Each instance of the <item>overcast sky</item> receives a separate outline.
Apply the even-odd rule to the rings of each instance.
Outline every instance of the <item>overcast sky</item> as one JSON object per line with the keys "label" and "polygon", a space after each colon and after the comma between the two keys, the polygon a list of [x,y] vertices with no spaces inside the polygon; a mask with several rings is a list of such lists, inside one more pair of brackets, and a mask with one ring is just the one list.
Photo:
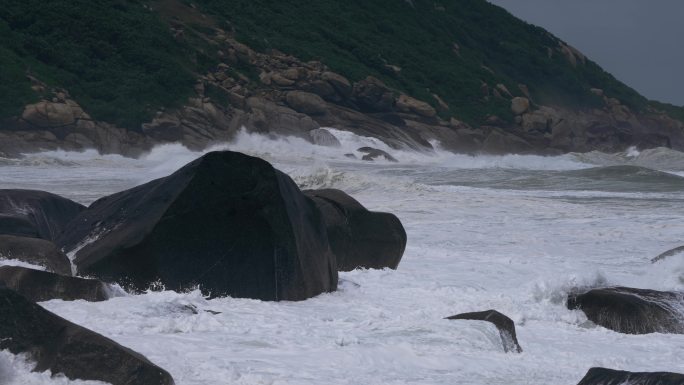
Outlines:
{"label": "overcast sky", "polygon": [[518,17],[530,23],[543,27],[584,53],[617,78],[651,99],[684,106],[684,0],[488,0],[505,8]]}

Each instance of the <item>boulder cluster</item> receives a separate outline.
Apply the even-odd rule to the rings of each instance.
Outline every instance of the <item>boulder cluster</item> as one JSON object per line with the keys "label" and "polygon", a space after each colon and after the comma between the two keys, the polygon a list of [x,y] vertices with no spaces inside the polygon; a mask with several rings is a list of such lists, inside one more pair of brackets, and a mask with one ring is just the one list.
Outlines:
{"label": "boulder cluster", "polygon": [[272,301],[298,301],[337,289],[338,272],[362,268],[397,268],[408,240],[401,222],[393,214],[371,212],[342,191],[329,189],[301,191],[291,179],[264,160],[239,153],[225,151],[208,153],[168,176],[100,199],[87,207],[47,192],[27,190],[0,190],[0,256],[34,265],[44,270],[15,266],[0,266],[0,348],[16,353],[29,353],[37,362],[36,371],[51,370],[73,379],[98,380],[117,384],[173,384],[172,376],[140,355],[98,334],[71,323],[33,303],[52,299],[106,301],[112,294],[110,283],[116,283],[134,292],[148,289],[154,282],[173,290],[199,289],[208,296],[230,296]]}

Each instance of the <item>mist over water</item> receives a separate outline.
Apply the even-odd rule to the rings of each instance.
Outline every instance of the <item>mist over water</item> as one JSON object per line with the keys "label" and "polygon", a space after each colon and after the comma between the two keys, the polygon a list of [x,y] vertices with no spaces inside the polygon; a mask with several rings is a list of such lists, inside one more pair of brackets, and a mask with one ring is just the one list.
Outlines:
{"label": "mist over water", "polygon": [[[407,250],[398,270],[359,270],[341,274],[340,290],[305,301],[272,303],[244,299],[222,298],[207,300],[199,293],[151,292],[137,296],[121,296],[102,303],[47,301],[42,306],[139,352],[171,373],[179,385],[224,384],[538,384],[575,385],[592,365],[634,371],[684,371],[684,335],[623,335],[592,325],[581,312],[566,310],[565,297],[572,290],[619,285],[650,289],[684,291],[684,253],[653,264],[649,260],[664,251],[684,244],[684,154],[665,148],[617,154],[589,153],[558,156],[469,156],[437,150],[428,153],[394,150],[375,139],[331,129],[343,145],[338,148],[315,146],[297,138],[267,137],[243,132],[233,141],[207,150],[236,150],[266,159],[291,176],[303,188],[340,188],[372,210],[395,212],[405,226],[408,236]],[[137,160],[95,153],[44,152],[16,160],[0,159],[0,188],[30,188],[50,191],[87,204],[105,195],[164,176],[202,155],[175,144],[159,146]],[[491,325],[474,321],[449,321],[442,318],[459,313],[495,309],[514,319],[523,354],[504,354],[498,332]],[[44,374],[30,373],[30,364],[5,352],[0,352],[0,379],[9,378],[9,384],[72,383],[62,377],[49,381]],[[370,146],[389,151],[399,162],[364,162],[356,148]],[[188,313],[188,305],[201,311]],[[216,315],[201,310],[219,311]]]}

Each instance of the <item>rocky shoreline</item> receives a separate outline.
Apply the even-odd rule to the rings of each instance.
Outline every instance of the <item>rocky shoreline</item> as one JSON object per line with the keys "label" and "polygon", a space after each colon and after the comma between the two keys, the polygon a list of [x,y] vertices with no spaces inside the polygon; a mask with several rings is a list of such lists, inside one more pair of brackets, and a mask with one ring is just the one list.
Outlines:
{"label": "rocky shoreline", "polygon": [[[35,77],[29,76],[35,90],[51,96],[25,107],[21,115],[0,123],[0,155],[15,157],[22,153],[59,149],[70,150],[96,149],[100,152],[134,157],[161,143],[177,142],[198,151],[214,143],[229,141],[242,127],[251,132],[300,137],[316,144],[315,130],[321,127],[331,127],[382,140],[392,148],[407,148],[419,151],[430,151],[435,140],[441,147],[454,152],[498,154],[512,153],[529,154],[552,154],[593,151],[618,152],[632,146],[639,148],[666,147],[684,151],[684,123],[652,108],[642,112],[635,112],[615,98],[607,97],[600,88],[591,91],[603,101],[603,107],[590,110],[575,110],[564,107],[538,105],[532,100],[525,84],[519,84],[519,92],[512,93],[503,85],[482,84],[482,100],[493,98],[508,100],[515,121],[509,123],[498,116],[490,116],[484,125],[472,126],[453,118],[445,120],[440,117],[440,107],[449,108],[439,95],[433,94],[432,105],[390,88],[372,75],[354,83],[318,61],[305,62],[281,52],[260,53],[237,41],[226,31],[217,28],[212,36],[206,36],[218,51],[222,62],[210,72],[198,75],[193,96],[181,107],[157,111],[156,117],[136,130],[125,129],[93,119],[66,90],[51,88]],[[573,52],[562,52],[578,66],[581,62]],[[251,79],[243,68],[250,68]]]}

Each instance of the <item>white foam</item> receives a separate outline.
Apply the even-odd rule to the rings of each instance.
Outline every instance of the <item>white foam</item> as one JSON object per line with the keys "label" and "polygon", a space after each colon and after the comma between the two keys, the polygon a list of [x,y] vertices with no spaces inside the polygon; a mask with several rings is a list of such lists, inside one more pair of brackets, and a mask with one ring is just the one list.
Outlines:
{"label": "white foam", "polygon": [[[338,148],[314,146],[299,138],[268,137],[242,132],[232,142],[212,148],[237,150],[265,158],[289,174],[303,188],[336,187],[349,192],[370,209],[395,213],[406,227],[408,247],[398,270],[358,270],[341,274],[340,290],[301,302],[269,303],[245,299],[220,298],[207,300],[199,292],[181,293],[159,291],[119,297],[100,303],[52,301],[41,303],[49,310],[128,346],[172,373],[178,385],[235,384],[491,384],[576,384],[591,366],[602,366],[631,371],[684,371],[684,335],[625,336],[588,323],[582,312],[568,310],[564,302],[568,292],[611,284],[662,290],[684,290],[682,258],[678,256],[652,265],[650,258],[680,243],[684,227],[684,191],[547,191],[536,189],[504,190],[481,184],[476,187],[448,185],[450,175],[478,177],[504,169],[526,176],[538,171],[566,171],[598,166],[648,161],[651,168],[665,170],[675,169],[682,154],[668,150],[645,150],[637,154],[573,154],[562,156],[475,156],[452,154],[438,149],[428,154],[392,149],[377,140],[331,129],[343,145]],[[0,179],[5,186],[45,188],[85,202],[169,173],[202,154],[177,145],[164,145],[136,160],[90,153],[49,153],[49,157],[69,160],[69,165],[47,161],[40,166],[0,166]],[[495,309],[514,319],[523,354],[503,354],[499,334],[485,322],[447,321],[442,318],[459,313]],[[344,157],[365,145],[389,151],[399,162],[367,162]],[[16,381],[33,381],[29,371],[16,371]]]}
{"label": "white foam", "polygon": [[53,375],[50,371],[38,373],[32,371],[35,365],[35,363],[23,355],[14,355],[5,350],[0,350],[0,384],[5,385],[43,385],[47,384],[60,385],[107,385],[107,383],[95,381],[70,380],[62,374]]}
{"label": "white foam", "polygon": [[13,266],[22,267],[39,270],[46,270],[46,267],[38,265],[33,264],[19,260],[8,258],[6,260],[4,256],[0,256],[0,266]]}

